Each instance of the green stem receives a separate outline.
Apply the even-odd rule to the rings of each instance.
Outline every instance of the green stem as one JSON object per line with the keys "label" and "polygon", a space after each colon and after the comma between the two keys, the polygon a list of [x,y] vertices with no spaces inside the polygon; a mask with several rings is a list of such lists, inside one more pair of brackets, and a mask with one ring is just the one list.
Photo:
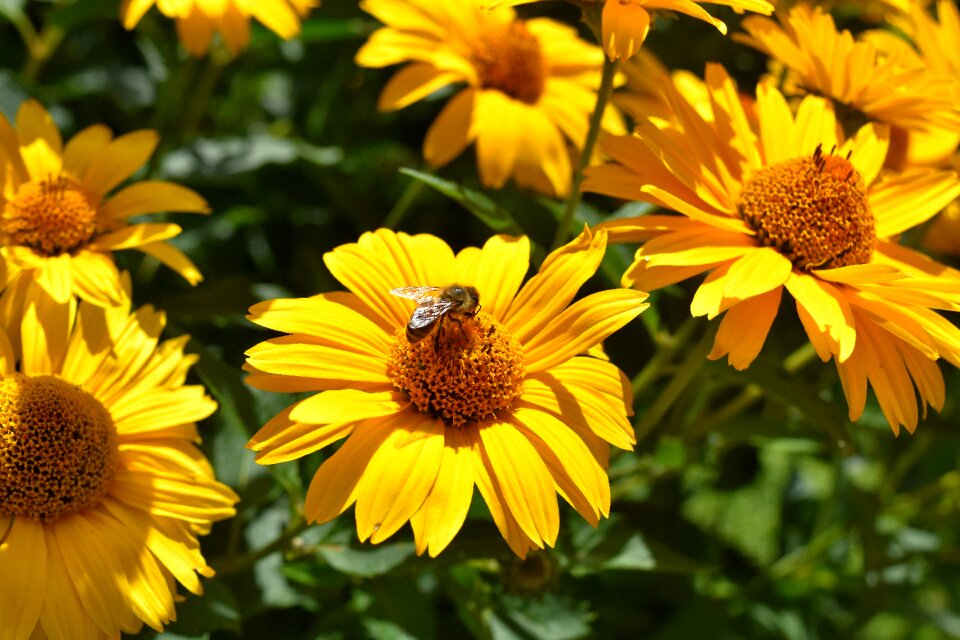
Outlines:
{"label": "green stem", "polygon": [[424,184],[421,180],[411,179],[404,191],[386,216],[382,224],[383,227],[389,229],[395,229],[402,221],[406,216],[414,202],[416,201],[423,189]]}
{"label": "green stem", "polygon": [[641,441],[661,420],[702,370],[704,366],[704,360],[711,349],[715,333],[715,329],[711,323],[698,343],[690,349],[685,359],[680,365],[669,382],[649,408],[642,413],[635,426],[635,433],[637,442]]}
{"label": "green stem", "polygon": [[[29,33],[33,32],[32,38],[27,42],[28,56],[21,74],[25,82],[31,84],[35,83],[45,63],[55,52],[65,35],[61,28],[51,25],[45,25],[38,35],[31,26],[28,32],[21,32],[22,36],[29,37]],[[25,25],[29,25],[28,20]]]}
{"label": "green stem", "polygon": [[[738,395],[719,408],[713,411],[696,425],[687,431],[686,437],[691,441],[695,441],[714,430],[718,426],[747,409],[764,396],[762,388],[754,384],[748,384]],[[806,343],[786,357],[783,364],[784,371],[791,373],[797,372],[813,359],[816,353],[811,343]]]}
{"label": "green stem", "polygon": [[603,117],[612,92],[616,72],[617,60],[612,60],[605,56],[602,71],[601,82],[598,90],[596,104],[590,119],[588,132],[572,179],[571,191],[566,200],[564,210],[556,231],[552,246],[554,250],[563,244],[569,236],[571,224],[582,198],[581,187],[584,177],[584,171],[589,164],[600,133]]}
{"label": "green stem", "polygon": [[631,381],[632,390],[635,397],[655,381],[677,353],[688,341],[699,323],[695,318],[691,317],[682,324],[678,330],[671,335],[662,334],[653,336],[657,344],[657,350],[640,372]]}
{"label": "green stem", "polygon": [[309,525],[304,519],[291,523],[281,536],[265,546],[238,557],[228,557],[217,563],[212,563],[218,575],[222,577],[238,573],[253,565],[260,560],[276,552],[281,551],[288,547],[291,541],[302,533]]}

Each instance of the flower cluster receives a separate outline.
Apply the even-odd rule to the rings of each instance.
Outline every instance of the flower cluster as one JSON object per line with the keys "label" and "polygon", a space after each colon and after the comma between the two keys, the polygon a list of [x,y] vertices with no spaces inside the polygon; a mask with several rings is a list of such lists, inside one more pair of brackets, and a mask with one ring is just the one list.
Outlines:
{"label": "flower cluster", "polygon": [[[343,290],[258,301],[249,311],[250,324],[276,333],[247,349],[244,370],[250,388],[299,396],[257,430],[247,444],[263,466],[322,456],[298,510],[308,523],[329,523],[353,506],[358,540],[381,543],[409,523],[417,553],[435,557],[453,543],[476,504],[519,558],[558,543],[562,499],[594,528],[611,513],[610,448],[630,451],[644,433],[634,433],[634,385],[603,344],[657,300],[647,293],[702,276],[685,301],[693,317],[720,318],[708,357],[744,371],[759,358],[782,316],[794,316],[810,354],[832,364],[852,422],[863,416],[870,391],[893,433],[916,430],[930,407],[941,411],[948,396],[940,361],[960,368],[960,331],[948,315],[960,310],[960,272],[923,252],[960,253],[960,13],[953,2],[887,2],[880,26],[852,33],[821,6],[753,0],[714,0],[741,28],[732,36],[770,63],[755,89],[744,92],[723,65],[708,63],[703,79],[688,71],[670,71],[642,46],[661,15],[686,14],[727,32],[726,24],[692,0],[578,0],[583,18],[598,42],[585,41],[573,25],[525,12],[534,0],[359,0],[372,27],[355,55],[356,83],[382,81],[378,109],[388,113],[418,105],[431,121],[422,140],[422,160],[439,172],[472,149],[467,188],[438,184],[491,219],[493,206],[475,191],[536,192],[535,202],[557,215],[552,250],[534,233],[503,233],[457,252],[440,237],[378,228],[322,254],[322,263]],[[197,285],[202,274],[174,241],[183,229],[154,214],[211,213],[207,201],[191,189],[153,176],[170,175],[151,162],[161,139],[145,128],[116,136],[104,125],[82,127],[65,143],[49,110],[32,98],[21,101],[13,123],[0,115],[0,630],[2,638],[115,637],[175,621],[178,583],[195,595],[214,572],[200,552],[198,538],[234,512],[239,496],[218,480],[200,448],[197,424],[218,406],[188,375],[197,358],[184,352],[188,336],[162,339],[167,317],[149,305],[132,310],[133,278],[116,264],[118,252],[133,248]],[[296,36],[318,0],[123,0],[120,21],[129,31],[161,14],[176,21],[181,61],[217,50],[237,57],[251,42],[251,18],[285,40]],[[609,244],[639,244],[626,271],[599,285]],[[656,212],[606,217],[601,211],[615,200],[649,203]],[[602,195],[595,206],[581,207],[581,191]]]}

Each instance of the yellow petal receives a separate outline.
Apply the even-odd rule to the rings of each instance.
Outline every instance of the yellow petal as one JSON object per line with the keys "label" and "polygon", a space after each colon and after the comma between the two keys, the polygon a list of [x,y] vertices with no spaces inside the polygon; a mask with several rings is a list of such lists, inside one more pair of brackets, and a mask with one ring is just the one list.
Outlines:
{"label": "yellow petal", "polygon": [[0,640],[23,640],[31,637],[43,607],[47,576],[47,554],[44,542],[44,525],[24,516],[15,519],[9,531],[5,528],[6,536],[0,544],[0,575],[5,576],[0,582],[0,618],[3,622],[0,626]]}
{"label": "yellow petal", "polygon": [[410,401],[405,395],[393,390],[370,393],[354,389],[343,389],[326,391],[307,398],[298,403],[290,415],[292,421],[317,424],[352,422],[370,418],[394,414],[407,409],[410,405]]}
{"label": "yellow petal", "polygon": [[868,194],[870,206],[876,220],[876,232],[878,237],[887,238],[905,231],[926,221],[960,195],[960,182],[954,172],[922,170],[915,170],[900,174],[872,185]]}
{"label": "yellow petal", "polygon": [[121,18],[124,28],[128,30],[132,30],[146,13],[154,4],[156,0],[124,0],[121,9]]}
{"label": "yellow petal", "polygon": [[762,347],[777,314],[781,297],[782,288],[777,288],[745,300],[727,310],[721,322],[709,359],[716,360],[728,354],[728,364],[739,370],[745,370],[758,355]]}
{"label": "yellow petal", "polygon": [[496,526],[514,553],[523,559],[531,548],[543,548],[543,541],[531,539],[520,526],[510,509],[504,496],[499,480],[495,475],[489,459],[482,450],[479,436],[476,431],[470,431],[466,438],[471,444],[471,458],[473,462],[473,469],[476,485],[487,505]]}
{"label": "yellow petal", "polygon": [[140,245],[137,249],[152,257],[173,270],[190,284],[195,285],[202,281],[203,277],[192,261],[181,251],[168,243],[160,241]]}
{"label": "yellow petal", "polygon": [[186,477],[181,473],[168,473],[157,470],[131,471],[124,469],[117,469],[110,494],[126,504],[156,516],[164,516],[199,524],[231,517],[235,512],[233,505],[238,498],[228,487],[212,480],[205,480],[199,477]]}
{"label": "yellow petal", "polygon": [[159,140],[158,134],[151,130],[140,130],[120,136],[111,141],[92,161],[81,178],[84,186],[97,195],[104,195],[139,169],[151,156]]}
{"label": "yellow petal", "polygon": [[220,22],[220,33],[231,54],[236,55],[247,47],[249,43],[251,30],[249,17],[246,13],[242,12],[232,3],[227,3],[223,11]]}
{"label": "yellow petal", "polygon": [[178,235],[182,230],[180,226],[172,223],[146,223],[126,226],[118,230],[97,236],[89,245],[90,249],[112,251],[136,247],[169,239]]}
{"label": "yellow petal", "polygon": [[97,510],[84,510],[56,520],[54,534],[73,582],[86,611],[102,630],[139,631],[139,619],[158,631],[174,617],[173,599],[166,581],[151,553],[119,522]]}
{"label": "yellow petal", "polygon": [[340,422],[321,425],[298,423],[289,421],[289,410],[279,414],[265,424],[263,428],[255,434],[247,446],[257,452],[256,460],[259,464],[270,465],[297,459],[324,448],[352,434],[356,428],[356,422]]}
{"label": "yellow petal", "polygon": [[403,108],[428,96],[447,85],[459,80],[459,75],[439,69],[431,64],[415,62],[405,66],[392,76],[379,97],[378,108],[383,111],[389,111]]}
{"label": "yellow petal", "polygon": [[357,488],[356,515],[357,533],[362,542],[369,538],[372,543],[379,543],[393,534],[420,509],[437,477],[444,445],[444,422],[429,416],[417,416],[397,426],[372,457]]}
{"label": "yellow petal", "polygon": [[497,235],[487,240],[482,249],[470,247],[459,252],[456,257],[456,268],[461,284],[472,285],[478,289],[483,310],[497,318],[503,317],[515,297],[525,277],[529,266],[530,244],[526,236],[516,237]]}
{"label": "yellow petal", "polygon": [[548,255],[541,266],[539,273],[533,276],[522,288],[501,320],[521,344],[525,344],[562,311],[566,308],[584,282],[594,275],[602,259],[606,245],[606,232],[595,232],[585,229],[577,238]]}
{"label": "yellow petal", "polygon": [[290,343],[289,339],[280,338],[263,342],[251,348],[247,353],[249,364],[264,372],[315,379],[326,388],[359,388],[363,390],[378,391],[391,388],[391,382],[387,374],[387,360],[384,353],[352,353],[339,348],[313,344]]}
{"label": "yellow petal", "polygon": [[471,127],[476,91],[470,87],[460,92],[449,101],[434,121],[427,132],[423,145],[423,154],[426,161],[434,167],[443,166],[462,153],[474,138],[474,133]]}
{"label": "yellow petal", "polygon": [[206,201],[198,194],[190,189],[173,183],[162,181],[142,181],[126,187],[107,200],[102,206],[100,212],[103,216],[113,219],[122,219],[145,214],[161,212],[178,212],[209,213],[210,209]]}
{"label": "yellow petal", "polygon": [[438,473],[434,484],[419,510],[411,520],[419,554],[428,551],[430,557],[435,557],[449,545],[465,521],[473,495],[474,477],[471,446],[460,429],[444,429],[444,444]]}
{"label": "yellow petal", "polygon": [[300,33],[300,22],[298,16],[286,2],[282,2],[270,0],[245,0],[241,6],[269,29],[281,37],[288,40]]}
{"label": "yellow petal", "polygon": [[854,322],[849,305],[844,296],[828,283],[804,274],[792,273],[785,286],[796,300],[798,307],[803,307],[815,323],[819,331],[826,334],[830,339],[831,351],[841,363],[848,358],[853,351],[857,336]]}
{"label": "yellow petal", "polygon": [[311,336],[311,342],[323,344],[362,354],[373,353],[388,354],[393,344],[393,335],[386,333],[368,317],[369,313],[366,308],[353,293],[333,292],[308,298],[277,299],[261,302],[250,308],[248,319],[262,326],[281,332]]}
{"label": "yellow petal", "polygon": [[81,250],[73,258],[69,263],[73,289],[80,298],[98,306],[105,307],[115,306],[122,303],[126,300],[126,296],[120,284],[120,276],[112,259],[103,253]]}
{"label": "yellow petal", "polygon": [[598,344],[638,315],[650,305],[643,302],[647,297],[647,293],[626,289],[618,289],[595,293],[574,303],[553,319],[524,345],[525,363],[528,374],[546,370],[575,356]]}
{"label": "yellow petal", "polygon": [[498,90],[481,90],[476,93],[472,130],[476,136],[476,147],[478,168],[482,184],[488,187],[501,188],[513,172],[519,150],[520,141],[523,137],[522,124],[525,120],[523,111],[524,107]]}
{"label": "yellow petal", "polygon": [[79,179],[85,174],[91,162],[102,153],[113,137],[109,128],[99,124],[90,126],[82,130],[69,140],[64,150],[63,161],[63,170],[72,176]]}
{"label": "yellow petal", "polygon": [[157,387],[147,392],[138,394],[128,394],[110,404],[110,411],[119,434],[138,434],[186,423],[195,422],[211,415],[217,408],[217,403],[207,396],[203,387],[198,385],[191,385],[173,388]]}
{"label": "yellow petal", "polygon": [[206,54],[212,40],[214,29],[213,21],[205,16],[199,11],[193,10],[185,17],[178,19],[176,23],[178,38],[188,52],[195,57],[201,57]]}
{"label": "yellow petal", "polygon": [[413,302],[389,294],[393,288],[405,286],[446,286],[455,282],[453,253],[447,244],[435,236],[423,234],[413,236],[381,229],[374,232],[363,234],[357,243],[340,246],[324,255],[324,263],[335,277],[366,304],[370,311],[369,316],[391,335],[398,329],[406,325],[414,308]]}
{"label": "yellow petal", "polygon": [[628,59],[638,52],[644,42],[650,26],[650,16],[642,5],[631,2],[611,1],[604,2],[602,17],[602,35],[604,49],[611,60]]}
{"label": "yellow petal", "polygon": [[73,296],[72,270],[71,266],[72,258],[69,254],[62,254],[58,256],[47,258],[44,262],[36,277],[38,283],[55,302],[64,304]]}
{"label": "yellow petal", "polygon": [[47,554],[46,581],[46,591],[44,597],[44,605],[39,621],[48,640],[72,640],[76,638],[99,638],[104,634],[86,612],[74,586],[51,527],[45,527],[43,531]]}
{"label": "yellow petal", "polygon": [[762,247],[748,253],[731,263],[724,282],[723,297],[744,300],[778,289],[785,283],[792,270],[791,262],[774,249],[767,247]]}
{"label": "yellow petal", "polygon": [[16,129],[22,160],[31,178],[36,181],[42,181],[59,174],[62,167],[62,140],[59,132],[49,113],[36,100],[28,99],[22,103],[18,111]]}
{"label": "yellow petal", "polygon": [[361,422],[336,453],[326,460],[317,471],[310,484],[305,501],[304,512],[309,522],[321,523],[330,521],[348,508],[357,499],[357,487],[371,459],[379,448],[395,429],[407,421],[410,416],[403,415],[369,420]]}
{"label": "yellow petal", "polygon": [[537,544],[554,545],[559,527],[559,514],[554,482],[545,464],[529,441],[510,424],[502,422],[493,422],[477,426],[483,450],[490,464],[490,468],[500,487],[507,507],[525,534]]}
{"label": "yellow petal", "polygon": [[21,325],[21,331],[23,346],[21,370],[31,375],[46,374],[56,374],[65,355],[76,308],[75,302],[72,297],[65,303],[60,303],[51,298],[41,287],[29,287],[24,303],[25,307]]}
{"label": "yellow petal", "polygon": [[571,430],[553,415],[538,410],[521,407],[515,410],[510,419],[519,428],[542,457],[557,485],[568,501],[587,521],[596,526],[600,516],[609,516],[610,500],[610,490],[607,476],[583,441]]}

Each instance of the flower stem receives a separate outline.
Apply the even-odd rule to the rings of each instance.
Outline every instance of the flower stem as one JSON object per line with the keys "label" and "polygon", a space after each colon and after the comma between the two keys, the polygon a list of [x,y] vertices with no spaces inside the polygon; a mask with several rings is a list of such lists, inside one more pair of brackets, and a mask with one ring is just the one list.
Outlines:
{"label": "flower stem", "polygon": [[669,382],[650,407],[645,410],[638,420],[635,426],[635,434],[638,444],[654,428],[674,405],[683,393],[703,370],[705,358],[710,351],[716,331],[715,322],[707,325],[706,330],[697,344],[691,347],[687,353],[686,357],[676,370]]}
{"label": "flower stem", "polygon": [[411,179],[404,191],[388,213],[381,226],[390,229],[395,229],[403,220],[422,191],[424,186],[422,181],[415,179]]}
{"label": "flower stem", "polygon": [[[760,385],[748,384],[738,395],[712,412],[684,435],[690,441],[697,441],[730,419],[746,410],[765,395]],[[790,374],[796,373],[815,358],[816,353],[811,343],[806,343],[786,357],[783,362],[783,370]]]}
{"label": "flower stem", "polygon": [[566,200],[562,217],[558,225],[552,246],[553,250],[562,245],[569,237],[570,229],[575,213],[581,201],[581,187],[584,177],[583,173],[589,163],[598,139],[604,114],[612,92],[616,72],[617,60],[612,60],[605,56],[602,69],[601,82],[597,95],[596,105],[590,119],[588,132],[572,179],[571,190]]}

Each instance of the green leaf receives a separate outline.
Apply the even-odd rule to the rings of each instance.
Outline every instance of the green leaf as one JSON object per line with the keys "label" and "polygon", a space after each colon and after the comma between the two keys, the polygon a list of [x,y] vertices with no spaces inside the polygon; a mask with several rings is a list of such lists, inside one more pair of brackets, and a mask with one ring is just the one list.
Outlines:
{"label": "green leaf", "polygon": [[[730,491],[721,491],[714,489],[707,483],[695,487],[691,486],[692,493],[682,506],[683,515],[706,531],[715,535],[761,565],[768,565],[776,559],[780,550],[781,513],[784,493],[791,476],[790,454],[764,447],[760,454],[761,467],[752,484]],[[691,479],[696,475],[688,473]]]}
{"label": "green leaf", "polygon": [[361,549],[345,545],[329,545],[322,547],[318,550],[318,555],[331,566],[339,571],[350,575],[362,577],[371,577],[385,574],[396,568],[415,555],[415,546],[409,542],[400,542]]}
{"label": "green leaf", "polygon": [[[115,0],[84,0],[76,2],[57,5],[45,16],[48,23],[56,26],[67,32],[71,31],[87,23],[102,19],[117,20],[117,9]],[[11,0],[0,0],[2,2]]]}
{"label": "green leaf", "polygon": [[211,631],[222,630],[239,631],[241,619],[240,608],[232,592],[220,579],[204,580],[204,593],[202,597],[192,596],[177,604],[177,621],[168,627],[170,638],[181,637],[200,637]]}
{"label": "green leaf", "polygon": [[491,199],[482,193],[468,189],[455,183],[430,174],[407,168],[401,168],[399,172],[425,184],[462,205],[472,214],[496,233],[508,233],[516,235],[523,235],[523,231],[509,213],[500,207]]}
{"label": "green leaf", "polygon": [[503,598],[507,617],[526,633],[537,640],[573,640],[586,637],[591,633],[590,622],[594,616],[581,604],[553,593],[548,593],[539,599]]}
{"label": "green leaf", "polygon": [[26,0],[0,0],[0,16],[5,16],[9,21],[13,21],[17,19],[24,19],[24,8],[26,4]]}

